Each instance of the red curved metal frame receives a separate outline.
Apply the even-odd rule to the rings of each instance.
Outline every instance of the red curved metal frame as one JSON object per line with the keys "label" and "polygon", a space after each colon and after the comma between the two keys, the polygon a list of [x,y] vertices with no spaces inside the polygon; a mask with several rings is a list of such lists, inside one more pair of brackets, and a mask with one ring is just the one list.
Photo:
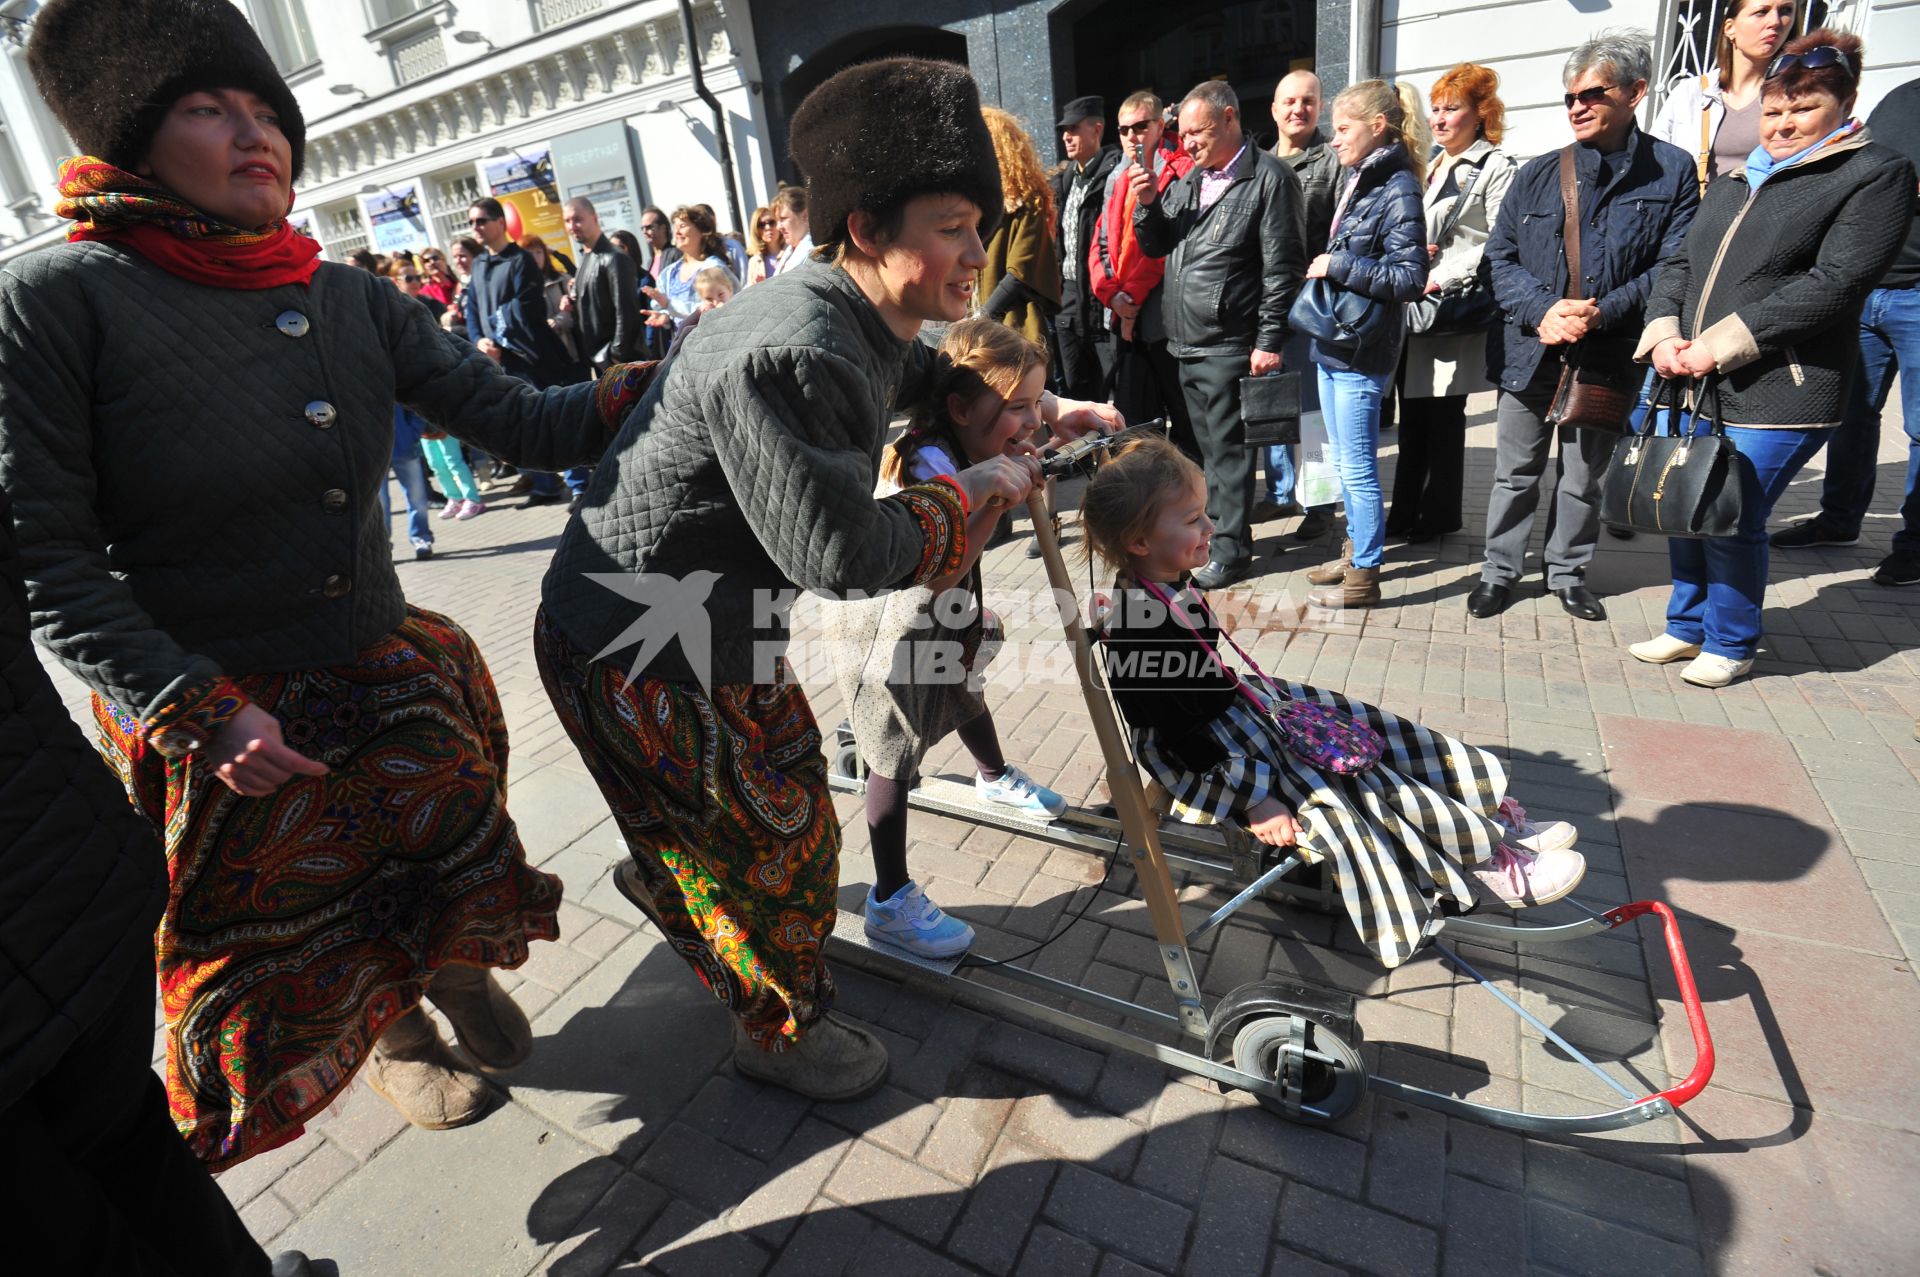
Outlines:
{"label": "red curved metal frame", "polygon": [[1676,918],[1670,907],[1663,902],[1642,900],[1622,905],[1608,911],[1603,915],[1614,928],[1651,913],[1660,919],[1679,994],[1694,1038],[1697,1059],[1693,1068],[1678,1085],[1645,1097],[1641,1103],[1657,1098],[1665,1099],[1677,1109],[1700,1093],[1709,1082],[1715,1067],[1714,1047],[1700,998]]}

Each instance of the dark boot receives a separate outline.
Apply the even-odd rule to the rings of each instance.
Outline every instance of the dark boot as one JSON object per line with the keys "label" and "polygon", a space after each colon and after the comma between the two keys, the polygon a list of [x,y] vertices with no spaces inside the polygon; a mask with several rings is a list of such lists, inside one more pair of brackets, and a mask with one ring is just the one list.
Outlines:
{"label": "dark boot", "polygon": [[508,1070],[524,1062],[531,1050],[532,1032],[526,1016],[495,980],[488,969],[452,963],[436,972],[428,987],[426,996],[445,1014],[454,1027],[461,1047],[484,1069],[490,1072]]}

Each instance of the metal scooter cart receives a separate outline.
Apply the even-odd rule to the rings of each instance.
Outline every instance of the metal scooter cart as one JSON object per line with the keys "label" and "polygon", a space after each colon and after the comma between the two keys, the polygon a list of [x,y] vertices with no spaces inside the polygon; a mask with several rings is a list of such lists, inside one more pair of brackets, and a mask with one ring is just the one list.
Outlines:
{"label": "metal scooter cart", "polygon": [[[1621,1096],[1620,1107],[1572,1116],[1503,1109],[1368,1072],[1361,1057],[1353,994],[1268,979],[1241,985],[1208,1007],[1197,980],[1189,947],[1255,899],[1288,898],[1326,911],[1334,903],[1325,887],[1301,882],[1304,859],[1258,842],[1240,827],[1164,824],[1148,800],[1110,697],[1094,674],[1095,644],[1073,609],[1063,608],[1063,623],[1107,774],[1115,816],[1072,808],[1059,821],[1043,822],[980,806],[968,786],[928,778],[911,793],[910,807],[1058,846],[1130,861],[1145,899],[1176,1012],[1145,1006],[1017,966],[971,955],[935,962],[867,941],[860,918],[843,912],[828,945],[836,961],[899,980],[938,982],[964,1003],[1021,1016],[1252,1093],[1263,1106],[1294,1121],[1332,1123],[1351,1110],[1366,1089],[1438,1111],[1524,1132],[1575,1133],[1617,1130],[1671,1115],[1705,1087],[1714,1069],[1713,1046],[1675,916],[1661,901],[1637,901],[1599,912],[1569,901],[1584,917],[1559,925],[1525,925],[1457,915],[1443,920],[1440,936],[1544,946],[1594,936],[1648,915],[1658,917],[1696,1048],[1695,1065],[1681,1082],[1662,1091],[1637,1094],[1436,939],[1440,954]],[[1171,871],[1176,868],[1234,885],[1238,892],[1190,931],[1184,929]],[[1036,491],[1028,505],[1055,598],[1074,597],[1044,494]],[[1128,1032],[969,976],[987,970],[1031,989],[1140,1024],[1144,1031]],[[1112,442],[1092,437],[1050,456],[1043,467],[1050,476],[1069,474]],[[833,766],[833,787],[856,794],[864,790],[850,743],[843,743]]]}

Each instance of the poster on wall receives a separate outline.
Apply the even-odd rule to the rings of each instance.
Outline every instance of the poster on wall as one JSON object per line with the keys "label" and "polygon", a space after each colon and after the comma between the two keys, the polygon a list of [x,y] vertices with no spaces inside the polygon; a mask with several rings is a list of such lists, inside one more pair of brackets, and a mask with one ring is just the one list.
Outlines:
{"label": "poster on wall", "polygon": [[633,169],[626,122],[614,121],[555,138],[551,150],[556,177],[564,199],[589,198],[605,230],[625,229],[638,235],[640,218],[639,185]]}
{"label": "poster on wall", "polygon": [[[317,243],[321,243],[315,214],[309,210],[295,209],[288,214],[286,221],[296,232],[313,240]],[[322,254],[323,258],[325,254],[323,245]]]}
{"label": "poster on wall", "polygon": [[564,249],[566,238],[560,201],[555,183],[553,162],[548,147],[526,148],[502,158],[480,161],[481,178],[485,189],[502,204],[510,236],[516,241],[527,235],[539,236],[550,248]]}
{"label": "poster on wall", "polygon": [[429,246],[430,240],[423,203],[416,182],[409,181],[385,187],[380,193],[360,196],[361,206],[370,230],[371,247],[375,253],[390,254],[403,249],[417,252]]}

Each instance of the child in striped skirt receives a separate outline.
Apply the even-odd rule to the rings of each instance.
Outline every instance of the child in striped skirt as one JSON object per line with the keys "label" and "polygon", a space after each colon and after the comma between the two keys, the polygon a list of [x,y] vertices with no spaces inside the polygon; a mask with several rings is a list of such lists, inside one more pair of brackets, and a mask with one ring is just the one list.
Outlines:
{"label": "child in striped skirt", "polygon": [[1163,438],[1148,436],[1129,442],[1094,476],[1081,506],[1087,547],[1118,570],[1114,597],[1101,627],[1102,666],[1144,766],[1174,797],[1184,818],[1197,822],[1236,820],[1269,845],[1296,847],[1307,862],[1327,862],[1343,903],[1366,946],[1389,968],[1406,961],[1446,913],[1472,908],[1476,887],[1512,908],[1549,903],[1569,895],[1584,874],[1585,861],[1572,847],[1578,832],[1562,821],[1536,827],[1508,792],[1505,771],[1494,755],[1341,694],[1266,676],[1236,646],[1245,679],[1220,656],[1227,638],[1187,574],[1207,562],[1212,531],[1200,469]]}

